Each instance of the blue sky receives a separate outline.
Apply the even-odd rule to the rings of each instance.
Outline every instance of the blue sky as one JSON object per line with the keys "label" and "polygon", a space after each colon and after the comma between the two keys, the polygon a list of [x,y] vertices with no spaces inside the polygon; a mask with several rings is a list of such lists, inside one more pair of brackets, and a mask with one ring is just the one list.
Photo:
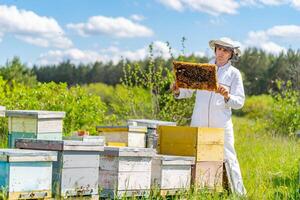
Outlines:
{"label": "blue sky", "polygon": [[181,49],[181,37],[187,38],[185,54],[212,55],[207,43],[211,39],[223,38],[244,49],[248,47],[257,47],[274,54],[285,51],[289,48],[298,49],[300,44],[300,0],[212,0],[208,1],[202,0],[112,0],[108,1],[92,0],[0,0],[0,64],[2,65],[9,59],[19,55],[20,59],[29,65],[55,64],[67,59],[75,63],[85,63],[97,61],[107,62],[111,60],[116,63],[122,58],[127,58],[131,60],[137,60],[145,58],[148,53],[148,44],[153,43],[155,56],[170,57],[165,41],[170,42],[173,54],[179,54]]}

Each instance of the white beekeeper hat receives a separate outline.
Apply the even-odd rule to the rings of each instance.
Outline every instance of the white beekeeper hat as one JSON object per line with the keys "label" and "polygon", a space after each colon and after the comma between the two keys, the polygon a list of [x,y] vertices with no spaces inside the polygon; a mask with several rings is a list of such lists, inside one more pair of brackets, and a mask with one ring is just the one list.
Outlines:
{"label": "white beekeeper hat", "polygon": [[209,43],[210,48],[214,51],[215,51],[215,46],[218,45],[229,49],[233,51],[233,58],[231,59],[238,59],[241,55],[241,49],[240,51],[239,46],[235,46],[227,41],[226,41],[223,39],[218,39],[216,40],[210,40]]}

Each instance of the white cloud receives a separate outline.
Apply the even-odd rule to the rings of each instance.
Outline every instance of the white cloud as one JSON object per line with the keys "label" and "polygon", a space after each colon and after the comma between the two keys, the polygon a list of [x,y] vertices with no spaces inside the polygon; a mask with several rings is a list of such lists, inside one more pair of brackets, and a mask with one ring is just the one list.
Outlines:
{"label": "white cloud", "polygon": [[31,11],[23,10],[19,10],[17,7],[13,6],[0,5],[0,33],[2,33],[2,37],[6,34],[13,34],[17,38],[22,40],[28,43],[39,46],[46,47],[68,48],[72,46],[72,42],[64,34],[64,32],[54,18],[48,17],[40,16]]}
{"label": "white cloud", "polygon": [[142,15],[134,14],[130,16],[131,19],[137,21],[142,21],[146,18]]}
{"label": "white cloud", "polygon": [[131,21],[131,20],[127,19],[123,17],[119,17],[115,18],[102,16],[92,16],[94,17],[90,17],[86,23],[68,24],[67,26],[68,28],[76,30],[79,34],[83,36],[96,35],[102,34],[109,35],[117,37],[129,37],[127,38],[134,37],[149,37],[153,35],[153,31],[147,27]]}
{"label": "white cloud", "polygon": [[300,0],[292,0],[292,7],[293,7],[298,10],[300,10]]}
{"label": "white cloud", "polygon": [[182,11],[186,9],[189,9],[194,11],[208,13],[208,14],[216,16],[222,14],[236,14],[239,7],[239,3],[238,3],[234,0],[225,0],[227,1],[221,0],[209,0],[211,1],[203,0],[158,0],[159,2],[168,7],[177,11]]}
{"label": "white cloud", "polygon": [[273,36],[281,37],[283,38],[296,39],[300,39],[300,26],[292,25],[279,25],[271,28],[266,31],[268,35]]}
{"label": "white cloud", "polygon": [[[114,63],[118,63],[122,59],[127,59],[133,61],[141,60],[145,59],[148,55],[149,51],[148,46],[132,51],[126,50],[122,50],[115,46],[112,46],[105,49],[102,49],[98,51],[82,50],[74,48],[66,50],[53,50],[43,54],[37,59],[37,64],[42,65],[55,64],[59,63],[63,61],[70,60],[75,64],[84,63],[90,63],[94,62],[99,61],[106,63],[111,61]],[[171,58],[169,54],[167,45],[160,41],[154,41],[153,44],[153,53],[154,57],[161,57],[165,59]]]}

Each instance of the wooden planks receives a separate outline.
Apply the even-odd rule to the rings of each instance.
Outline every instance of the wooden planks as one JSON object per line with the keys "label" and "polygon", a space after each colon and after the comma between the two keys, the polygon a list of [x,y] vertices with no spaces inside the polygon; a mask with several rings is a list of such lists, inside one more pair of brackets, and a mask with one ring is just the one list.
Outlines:
{"label": "wooden planks", "polygon": [[224,157],[224,129],[218,128],[202,128],[198,127],[172,126],[159,126],[159,144],[157,149],[160,154],[172,155],[189,156],[195,156],[197,161],[222,161]]}
{"label": "wooden planks", "polygon": [[42,199],[51,197],[52,184],[52,161],[57,160],[56,153],[57,152],[37,151],[17,149],[0,149],[0,155],[1,159],[0,164],[0,188],[4,188],[6,189],[5,193],[7,193],[9,199],[19,199],[38,198]]}
{"label": "wooden planks", "polygon": [[15,140],[19,138],[47,139],[50,140],[62,140],[63,123],[63,119],[65,116],[65,112],[50,111],[30,110],[7,110],[6,115],[9,119],[8,118],[9,126],[8,124],[9,134],[9,147],[15,147]]}
{"label": "wooden planks", "polygon": [[104,136],[106,141],[106,146],[110,143],[124,143],[129,147],[146,147],[146,137],[147,129],[146,127],[138,126],[97,126],[97,128],[96,128],[100,135]]}
{"label": "wooden planks", "polygon": [[169,190],[169,193],[176,193],[174,192],[190,188],[191,178],[191,168],[195,163],[195,158],[193,157],[174,156],[162,155],[158,155],[153,158],[152,164],[151,181],[152,187],[161,189],[161,194],[166,194]]}
{"label": "wooden planks", "polygon": [[154,153],[153,149],[140,148],[118,147],[105,147],[103,154],[102,152],[100,157],[99,180],[99,185],[103,192],[99,195],[102,197],[106,197],[113,198],[125,196],[130,196],[133,194],[138,195],[149,194],[150,190],[151,180],[151,164]]}

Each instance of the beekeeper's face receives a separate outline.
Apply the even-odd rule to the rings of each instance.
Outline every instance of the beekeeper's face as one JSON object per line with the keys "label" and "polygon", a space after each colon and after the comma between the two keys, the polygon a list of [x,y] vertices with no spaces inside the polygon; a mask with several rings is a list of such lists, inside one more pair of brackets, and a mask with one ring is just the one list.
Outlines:
{"label": "beekeeper's face", "polygon": [[215,52],[217,64],[222,64],[222,65],[226,64],[229,60],[230,59],[231,59],[233,52],[230,48],[225,47],[217,45],[216,44],[215,51]]}

